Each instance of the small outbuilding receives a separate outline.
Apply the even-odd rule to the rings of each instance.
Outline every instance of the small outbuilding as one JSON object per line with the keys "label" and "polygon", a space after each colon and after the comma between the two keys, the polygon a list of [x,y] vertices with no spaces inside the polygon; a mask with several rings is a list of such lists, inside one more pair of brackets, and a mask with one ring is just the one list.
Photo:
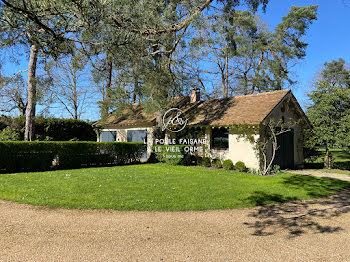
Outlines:
{"label": "small outbuilding", "polygon": [[[181,119],[186,121],[186,127],[180,132],[174,132],[168,129],[163,133],[166,139],[178,139],[196,134],[201,138],[205,138],[206,144],[205,155],[212,158],[218,158],[222,160],[230,159],[234,162],[243,161],[248,168],[261,169],[264,157],[259,149],[265,142],[265,157],[269,160],[275,152],[273,165],[278,165],[283,169],[289,169],[302,168],[304,163],[303,148],[303,130],[312,126],[291,90],[280,90],[275,91],[220,99],[212,99],[201,102],[199,91],[193,91],[190,96],[175,99],[175,107],[181,111]],[[100,134],[97,141],[106,142],[143,142],[147,144],[147,159],[150,155],[152,147],[155,143],[155,135],[159,126],[159,117],[156,113],[147,115],[142,105],[133,104],[132,114],[112,115],[104,122],[99,121],[96,125],[100,125]],[[277,146],[274,151],[270,138],[271,134],[268,128],[272,126],[276,132]]]}

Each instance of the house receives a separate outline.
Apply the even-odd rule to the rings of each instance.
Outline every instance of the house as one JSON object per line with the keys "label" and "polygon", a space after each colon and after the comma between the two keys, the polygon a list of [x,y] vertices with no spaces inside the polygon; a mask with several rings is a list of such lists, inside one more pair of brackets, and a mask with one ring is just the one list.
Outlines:
{"label": "house", "polygon": [[[303,148],[303,130],[312,126],[296,99],[290,90],[279,90],[270,92],[227,98],[201,101],[199,91],[193,91],[190,97],[177,98],[175,107],[181,112],[181,119],[186,125],[187,134],[200,133],[205,139],[207,148],[204,154],[212,158],[230,159],[234,162],[243,161],[247,167],[258,169],[262,167],[262,154],[257,146],[267,139],[268,133],[266,127],[268,123],[275,123],[274,129],[286,130],[277,136],[278,146],[273,164],[278,164],[282,168],[302,168],[304,163]],[[98,141],[105,142],[117,141],[122,142],[147,142],[147,157],[149,157],[152,147],[155,143],[155,135],[157,124],[157,114],[146,114],[144,108],[138,104],[133,104],[133,111],[131,115],[124,114],[120,116],[111,115],[104,123],[100,123],[101,127]],[[184,131],[179,132],[167,128],[164,133],[165,142],[171,139],[180,139]],[[270,141],[265,150],[268,161],[273,154],[273,147]],[[175,125],[172,121],[169,126]]]}

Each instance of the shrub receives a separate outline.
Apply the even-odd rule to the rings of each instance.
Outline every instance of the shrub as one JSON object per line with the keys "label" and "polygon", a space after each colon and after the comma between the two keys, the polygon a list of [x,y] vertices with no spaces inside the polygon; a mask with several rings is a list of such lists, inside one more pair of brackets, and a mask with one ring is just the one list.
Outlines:
{"label": "shrub", "polygon": [[262,175],[262,171],[258,169],[250,168],[248,169],[248,173],[255,175]]}
{"label": "shrub", "polygon": [[202,159],[204,159],[200,156],[196,156],[196,164],[199,166],[203,165],[202,164]]}
{"label": "shrub", "polygon": [[85,142],[24,142],[20,142],[0,142],[0,170],[11,171],[27,171],[48,170],[53,168],[58,169],[63,169],[95,166],[112,165],[118,165],[138,162],[145,149],[144,143],[119,143],[115,142],[111,143]]}
{"label": "shrub", "polygon": [[246,172],[247,170],[246,166],[245,166],[244,162],[240,161],[238,161],[235,165],[234,167],[236,167],[234,168],[240,172]]}
{"label": "shrub", "polygon": [[216,158],[212,160],[211,165],[213,167],[218,168],[222,168],[222,163],[220,159]]}
{"label": "shrub", "polygon": [[234,167],[232,160],[229,159],[222,162],[224,163],[222,165],[225,170],[232,170]]}
{"label": "shrub", "polygon": [[193,166],[197,165],[198,157],[197,157],[194,155],[190,155],[188,159],[188,163],[185,164]]}
{"label": "shrub", "polygon": [[208,157],[203,157],[201,161],[201,166],[208,167],[212,166],[211,165],[211,159]]}
{"label": "shrub", "polygon": [[1,130],[0,133],[0,141],[15,141],[20,140],[20,133],[15,129],[8,126]]}
{"label": "shrub", "polygon": [[[90,123],[84,121],[71,119],[46,118],[40,117],[35,117],[35,131],[36,135],[35,139],[41,141],[46,141],[50,140],[57,141],[67,141],[71,140],[82,141],[96,141],[97,138],[96,133]],[[20,135],[20,139],[23,140],[23,136],[25,121],[25,117],[15,117],[17,118],[6,117],[2,116],[4,117],[0,117],[0,129],[6,128],[8,126],[12,128],[17,130]]]}
{"label": "shrub", "polygon": [[274,165],[273,169],[271,169],[269,173],[272,174],[277,174],[281,172],[281,169],[279,165]]}

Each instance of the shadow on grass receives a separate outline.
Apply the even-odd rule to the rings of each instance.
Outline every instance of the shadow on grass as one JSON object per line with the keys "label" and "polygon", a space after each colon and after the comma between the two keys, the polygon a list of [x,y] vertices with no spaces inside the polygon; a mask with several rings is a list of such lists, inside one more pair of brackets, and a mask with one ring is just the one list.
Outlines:
{"label": "shadow on grass", "polygon": [[350,188],[350,184],[349,182],[336,179],[332,178],[320,178],[312,176],[304,175],[295,175],[283,178],[283,184],[288,188],[293,188],[306,191],[306,192],[310,197],[315,198],[323,197],[339,191],[345,188]]}
{"label": "shadow on grass", "polygon": [[[327,198],[304,201],[297,201],[298,197],[288,197],[278,194],[269,194],[260,191],[256,191],[247,200],[257,205],[264,205],[254,210],[249,216],[254,218],[255,222],[245,222],[244,224],[254,230],[253,235],[260,236],[264,236],[273,235],[281,230],[285,230],[290,238],[299,236],[309,233],[334,233],[342,230],[342,228],[334,224],[330,219],[339,215],[350,212],[350,190],[348,182],[331,179],[321,179],[313,177],[296,175],[284,179],[283,183],[285,184],[286,188],[291,187],[297,187],[304,190],[312,197],[322,197],[338,191],[344,189],[343,191]],[[271,204],[272,202],[287,203],[281,204]]]}

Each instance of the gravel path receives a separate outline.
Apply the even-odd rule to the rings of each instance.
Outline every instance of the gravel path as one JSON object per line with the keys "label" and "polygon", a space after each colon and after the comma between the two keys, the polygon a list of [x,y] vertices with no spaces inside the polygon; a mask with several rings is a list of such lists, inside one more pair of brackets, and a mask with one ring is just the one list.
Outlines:
{"label": "gravel path", "polygon": [[4,201],[0,201],[0,261],[132,261],[318,261],[350,261],[350,191],[345,191],[332,197],[310,201],[296,201],[280,205],[218,211],[188,212],[126,212],[103,210],[73,210],[36,207]]}

